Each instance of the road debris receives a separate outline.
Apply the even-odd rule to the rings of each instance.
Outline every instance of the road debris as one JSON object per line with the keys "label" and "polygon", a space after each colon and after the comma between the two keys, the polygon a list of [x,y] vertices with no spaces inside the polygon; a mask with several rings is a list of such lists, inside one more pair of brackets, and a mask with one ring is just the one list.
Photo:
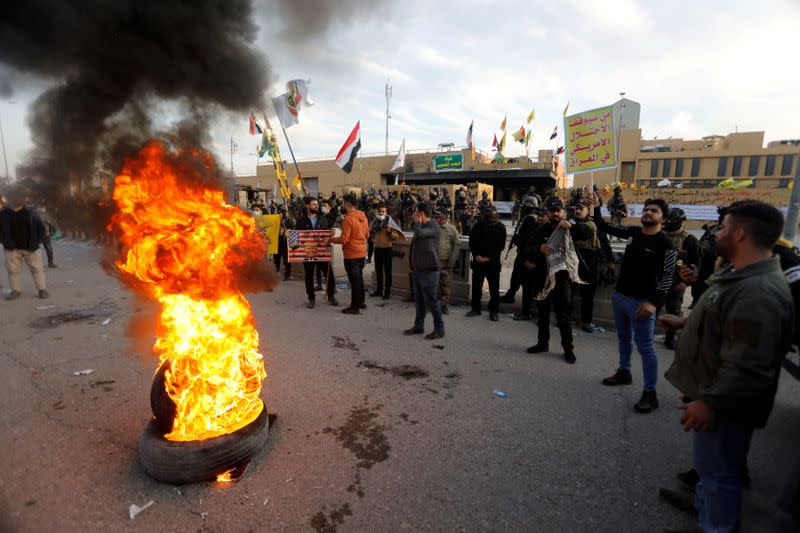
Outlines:
{"label": "road debris", "polygon": [[73,375],[78,376],[87,375],[91,374],[96,371],[93,369],[86,369],[74,372],[73,371]]}
{"label": "road debris", "polygon": [[505,392],[498,389],[496,389],[492,391],[495,395],[501,398],[507,398],[508,394]]}
{"label": "road debris", "polygon": [[130,520],[132,520],[141,513],[154,504],[154,501],[150,500],[148,503],[141,507],[135,504],[131,504],[129,508],[129,514]]}

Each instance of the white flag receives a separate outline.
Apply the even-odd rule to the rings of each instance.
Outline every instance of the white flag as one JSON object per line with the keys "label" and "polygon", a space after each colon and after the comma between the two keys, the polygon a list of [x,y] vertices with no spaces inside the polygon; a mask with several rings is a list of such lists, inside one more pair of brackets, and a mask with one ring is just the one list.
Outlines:
{"label": "white flag", "polygon": [[671,185],[671,181],[667,179],[660,180],[657,184],[658,187],[667,187]]}
{"label": "white flag", "polygon": [[286,84],[287,92],[279,96],[272,99],[277,116],[283,127],[287,128],[291,126],[299,123],[299,111],[303,108],[314,105],[309,96],[309,90],[310,80],[291,80]]}
{"label": "white flag", "polygon": [[405,163],[405,138],[402,142],[397,156],[393,165],[390,170],[390,172],[402,167],[404,167]]}

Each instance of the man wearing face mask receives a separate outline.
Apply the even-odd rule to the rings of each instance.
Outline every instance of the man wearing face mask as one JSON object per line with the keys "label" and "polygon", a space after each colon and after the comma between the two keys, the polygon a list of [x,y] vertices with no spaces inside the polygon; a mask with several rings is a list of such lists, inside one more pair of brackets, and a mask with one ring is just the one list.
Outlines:
{"label": "man wearing face mask", "polygon": [[633,406],[636,413],[650,413],[659,406],[656,391],[658,375],[658,360],[653,344],[653,335],[657,309],[663,302],[667,292],[673,285],[677,253],[670,239],[662,230],[662,225],[669,215],[669,205],[662,199],[647,199],[644,203],[641,226],[622,226],[609,224],[603,219],[599,204],[599,199],[596,195],[588,201],[595,205],[594,220],[598,230],[619,238],[630,240],[626,247],[612,300],[619,347],[619,366],[614,375],[603,379],[602,384],[609,386],[632,384],[631,367],[631,357],[634,340],[642,359],[644,384],[641,399]]}
{"label": "man wearing face mask", "polygon": [[470,317],[479,316],[481,312],[481,303],[484,281],[488,282],[490,294],[490,298],[488,306],[490,321],[498,321],[499,299],[499,288],[501,268],[501,252],[505,248],[506,238],[506,230],[504,224],[498,219],[496,207],[490,203],[484,203],[483,218],[474,226],[469,235],[469,244],[472,257],[471,266],[472,270],[471,287],[471,309],[465,316]]}
{"label": "man wearing face mask", "polygon": [[390,289],[392,281],[392,243],[399,238],[396,231],[390,225],[390,218],[385,205],[381,204],[377,209],[377,213],[370,226],[370,232],[374,245],[375,269],[377,281],[377,288],[369,295],[375,297],[380,296],[385,300],[390,299]]}
{"label": "man wearing face mask", "polygon": [[[698,239],[689,233],[685,228],[686,216],[685,212],[679,208],[672,208],[664,225],[665,232],[672,242],[677,254],[676,264],[680,267],[687,266],[699,269],[701,253]],[[680,278],[678,274],[679,268],[676,268],[673,284],[665,299],[664,311],[670,315],[682,316],[682,307],[687,286]],[[667,330],[665,336],[665,346],[669,349],[674,350],[676,345],[675,338],[676,334],[674,330]]]}
{"label": "man wearing face mask", "polygon": [[[573,343],[573,337],[569,317],[571,293],[571,281],[569,272],[565,269],[555,273],[555,285],[544,299],[537,301],[537,344],[528,348],[527,353],[534,354],[548,352],[550,336],[550,318],[551,308],[555,311],[558,328],[560,333],[565,362],[573,365],[576,361]],[[534,285],[538,288],[544,287],[549,268],[547,258],[553,251],[548,242],[556,228],[565,228],[576,241],[588,238],[589,232],[584,224],[574,225],[567,220],[563,202],[559,197],[552,197],[546,204],[548,212],[548,221],[537,228],[523,251],[523,260],[535,265],[534,278]]]}

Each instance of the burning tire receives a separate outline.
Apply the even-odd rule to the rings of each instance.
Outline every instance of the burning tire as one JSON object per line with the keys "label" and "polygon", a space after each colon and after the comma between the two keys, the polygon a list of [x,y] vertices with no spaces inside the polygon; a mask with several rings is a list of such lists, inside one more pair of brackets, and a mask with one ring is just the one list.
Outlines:
{"label": "burning tire", "polygon": [[143,430],[139,443],[139,455],[141,463],[146,473],[159,481],[176,484],[182,484],[215,480],[219,474],[235,468],[243,469],[267,441],[269,426],[269,418],[265,407],[257,418],[253,422],[233,433],[210,439],[198,441],[170,441],[165,438],[151,418]]}

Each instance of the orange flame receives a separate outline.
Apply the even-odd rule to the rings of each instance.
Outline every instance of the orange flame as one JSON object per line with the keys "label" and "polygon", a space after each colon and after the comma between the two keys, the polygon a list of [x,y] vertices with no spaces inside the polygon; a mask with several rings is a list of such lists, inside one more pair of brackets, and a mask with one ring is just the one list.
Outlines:
{"label": "orange flame", "polygon": [[171,366],[166,373],[166,391],[177,407],[172,429],[165,437],[174,441],[202,440],[234,432],[256,419],[264,407],[259,396],[265,373],[262,355],[258,352],[259,338],[249,304],[236,285],[236,272],[243,267],[265,258],[266,248],[252,217],[235,207],[225,203],[223,191],[209,183],[214,167],[211,155],[195,151],[191,153],[172,153],[161,143],[151,142],[140,151],[137,159],[127,161],[116,180],[113,197],[119,208],[111,222],[120,235],[121,253],[116,265],[120,271],[143,287],[161,306],[154,351]]}

